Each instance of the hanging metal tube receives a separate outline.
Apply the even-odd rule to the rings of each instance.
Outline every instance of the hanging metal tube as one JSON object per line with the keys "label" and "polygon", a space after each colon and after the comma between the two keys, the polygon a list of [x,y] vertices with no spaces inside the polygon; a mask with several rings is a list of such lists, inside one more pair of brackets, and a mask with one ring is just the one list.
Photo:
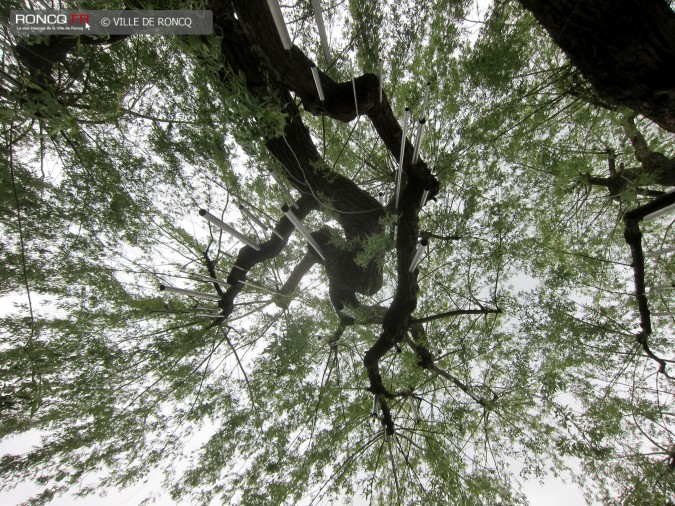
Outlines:
{"label": "hanging metal tube", "polygon": [[427,82],[427,83],[423,99],[421,116],[421,119],[426,119],[426,111],[428,100],[430,89],[430,82]]}
{"label": "hanging metal tube", "polygon": [[274,172],[270,172],[271,176],[280,188],[288,200],[288,202],[296,208],[299,208],[292,195],[286,186],[283,182]]}
{"label": "hanging metal tube", "polygon": [[425,187],[421,198],[420,204],[420,208],[422,208],[426,203],[430,190],[428,187]]}
{"label": "hanging metal tube", "polygon": [[322,9],[321,5],[320,0],[312,0],[315,17],[316,22],[319,33],[321,44],[326,62],[327,65],[331,65],[332,61],[331,57],[324,24],[322,13]]}
{"label": "hanging metal tube", "polygon": [[407,135],[409,119],[409,109],[410,108],[406,107],[404,113],[402,135],[400,151],[399,164],[396,181],[395,206],[395,210],[398,210],[399,201],[403,168],[404,157],[407,140]]}
{"label": "hanging metal tube", "polygon": [[[247,208],[243,205],[239,205],[239,208],[242,212],[245,215],[259,226],[264,230],[271,229],[272,233],[278,237],[279,239],[284,240],[284,237],[278,232],[275,229],[268,226],[264,223]],[[230,257],[232,256],[228,254]]]}
{"label": "hanging metal tube", "polygon": [[191,274],[194,278],[200,281],[212,283],[216,283],[223,284],[223,282],[214,278],[198,274]]}
{"label": "hanging metal tube", "polygon": [[645,216],[644,216],[643,220],[645,221],[653,219],[663,215],[673,210],[675,210],[675,203],[658,210]]}
{"label": "hanging metal tube", "polygon": [[239,280],[239,283],[249,286],[255,289],[257,289],[276,295],[283,295],[276,291],[251,282],[247,280]]}
{"label": "hanging metal tube", "polygon": [[260,220],[249,210],[243,205],[239,205],[239,208],[242,213],[251,220],[264,230],[268,230],[268,226],[265,224]]}
{"label": "hanging metal tube", "polygon": [[260,252],[260,246],[219,219],[215,216],[204,209],[200,209],[199,214],[211,223],[239,240],[255,250]]}
{"label": "hanging metal tube", "polygon": [[282,206],[282,211],[295,227],[307,241],[320,257],[324,262],[326,258],[322,250],[319,245],[314,238],[313,238],[308,230],[290,209],[287,205]]}
{"label": "hanging metal tube", "polygon": [[356,88],[355,82],[355,78],[353,77],[352,76],[353,91],[355,103],[356,117],[357,121],[359,119],[359,115],[358,102]]}
{"label": "hanging metal tube", "polygon": [[382,103],[383,99],[383,84],[382,80],[383,68],[383,64],[381,59],[379,59],[378,62],[378,67],[379,95],[379,103]]}
{"label": "hanging metal tube", "polygon": [[269,227],[259,219],[249,210],[244,206],[240,204],[239,208],[242,212],[244,214],[264,230],[266,231],[271,228],[272,233],[278,237],[279,239],[284,240],[284,237],[277,231],[273,228]]}
{"label": "hanging metal tube", "polygon": [[278,0],[267,0],[268,5],[284,49],[291,50],[292,44],[281,10]]}
{"label": "hanging metal tube", "polygon": [[211,300],[220,301],[221,297],[218,295],[204,293],[191,290],[183,289],[160,284],[158,289],[161,291],[165,291],[169,293],[173,293],[187,296],[207,299]]}
{"label": "hanging metal tube", "polygon": [[373,397],[373,405],[371,413],[372,417],[378,417],[380,413],[379,394],[374,394]]}
{"label": "hanging metal tube", "polygon": [[675,251],[675,247],[671,247],[671,248],[662,249],[658,250],[648,253],[645,254],[645,257],[653,257],[658,256],[669,253]]}
{"label": "hanging metal tube", "polygon": [[311,69],[317,90],[318,96],[321,101],[325,101],[325,97],[322,86],[320,78],[320,74],[318,69],[316,66],[312,66]]}
{"label": "hanging metal tube", "polygon": [[424,127],[426,120],[423,118],[419,120],[418,125],[414,148],[413,157],[413,163],[417,163],[419,159],[419,154]]}
{"label": "hanging metal tube", "polygon": [[421,261],[423,255],[425,251],[428,244],[428,239],[422,239],[418,245],[416,252],[413,258],[409,267],[409,272],[412,273],[415,271]]}

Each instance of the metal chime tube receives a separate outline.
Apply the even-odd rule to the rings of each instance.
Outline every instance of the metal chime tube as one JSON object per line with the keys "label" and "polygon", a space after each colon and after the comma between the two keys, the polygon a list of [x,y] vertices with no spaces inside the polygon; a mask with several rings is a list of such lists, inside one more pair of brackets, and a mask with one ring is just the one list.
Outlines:
{"label": "metal chime tube", "polygon": [[426,119],[426,111],[428,100],[430,89],[430,82],[427,82],[425,92],[423,97],[422,110],[420,118],[422,119]]}
{"label": "metal chime tube", "polygon": [[271,229],[272,233],[278,237],[279,239],[284,240],[284,237],[277,231],[273,228],[269,227],[259,219],[248,209],[244,205],[239,205],[239,209],[250,219],[253,221],[264,230]]}
{"label": "metal chime tube", "polygon": [[645,254],[645,257],[653,257],[658,256],[669,253],[675,251],[675,247],[671,247],[671,248],[662,249],[652,252]]}
{"label": "metal chime tube", "polygon": [[380,394],[374,394],[373,397],[373,405],[372,409],[371,414],[374,417],[378,417],[380,412],[379,395]]}
{"label": "metal chime tube", "polygon": [[214,278],[198,274],[191,274],[194,278],[200,281],[212,283],[216,283],[223,284],[221,281]]}
{"label": "metal chime tube", "polygon": [[420,207],[423,207],[426,203],[430,190],[428,187],[425,187],[422,195],[420,203]]}
{"label": "metal chime tube", "polygon": [[321,258],[325,261],[326,259],[324,254],[318,243],[316,241],[311,235],[309,231],[295,215],[286,204],[282,207],[282,211],[295,227],[308,242]]}
{"label": "metal chime tube", "polygon": [[315,17],[316,22],[320,37],[321,44],[326,62],[327,65],[331,65],[332,62],[325,29],[322,13],[322,9],[321,5],[320,0],[312,0]]}
{"label": "metal chime tube", "polygon": [[382,103],[383,99],[383,84],[382,80],[383,68],[383,64],[381,59],[379,59],[378,62],[378,66],[379,94],[379,102]]}
{"label": "metal chime tube", "polygon": [[260,251],[260,246],[247,237],[240,233],[236,230],[222,221],[218,218],[204,209],[200,209],[199,214],[211,223],[239,240],[256,251]]}
{"label": "metal chime tube", "polygon": [[645,221],[650,220],[661,216],[673,210],[675,210],[675,203],[647,215],[642,219]]}
{"label": "metal chime tube", "polygon": [[220,301],[221,297],[218,295],[204,293],[191,290],[183,289],[160,284],[159,286],[159,290],[177,294],[182,295],[213,300]]}
{"label": "metal chime tube", "polygon": [[419,264],[428,244],[428,239],[422,239],[419,243],[415,254],[413,258],[409,267],[409,272],[413,273]]}
{"label": "metal chime tube", "polygon": [[291,39],[284,20],[278,0],[267,0],[268,5],[284,49],[289,50],[291,49],[292,45]]}
{"label": "metal chime tube", "polygon": [[269,172],[274,180],[281,189],[284,194],[288,200],[288,202],[296,208],[299,208],[292,195],[286,186],[283,182],[274,172]]}
{"label": "metal chime tube", "polygon": [[312,66],[311,69],[317,90],[318,96],[321,101],[325,101],[325,97],[322,86],[320,78],[320,74],[318,69],[316,66]]}
{"label": "metal chime tube", "polygon": [[413,156],[413,163],[417,163],[419,159],[419,154],[424,127],[426,120],[423,118],[419,120],[418,125],[415,142]]}
{"label": "metal chime tube", "polygon": [[247,286],[267,292],[273,294],[278,295],[282,295],[276,291],[251,282],[247,280],[239,280],[239,283],[243,284]]}
{"label": "metal chime tube", "polygon": [[409,109],[410,108],[406,107],[404,113],[403,126],[401,144],[399,162],[399,164],[396,181],[395,207],[396,211],[398,208],[400,193],[404,158],[406,142],[407,142],[407,134],[409,119]]}
{"label": "metal chime tube", "polygon": [[255,223],[264,230],[267,230],[268,226],[265,224],[260,220],[249,210],[243,205],[240,204],[239,207],[240,211],[247,217]]}

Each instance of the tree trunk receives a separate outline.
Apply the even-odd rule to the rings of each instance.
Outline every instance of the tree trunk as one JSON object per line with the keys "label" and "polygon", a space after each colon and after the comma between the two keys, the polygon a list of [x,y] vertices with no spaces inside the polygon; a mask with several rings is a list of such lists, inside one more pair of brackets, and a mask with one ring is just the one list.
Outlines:
{"label": "tree trunk", "polygon": [[602,97],[620,106],[628,107],[650,119],[671,132],[675,131],[675,14],[665,0],[524,0],[519,1],[524,7],[529,10]]}

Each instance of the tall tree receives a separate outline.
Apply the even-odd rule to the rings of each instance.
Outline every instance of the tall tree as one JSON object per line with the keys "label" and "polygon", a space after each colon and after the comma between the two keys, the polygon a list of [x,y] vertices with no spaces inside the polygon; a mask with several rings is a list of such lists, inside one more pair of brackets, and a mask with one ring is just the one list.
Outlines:
{"label": "tall tree", "polygon": [[651,0],[637,4],[629,0],[618,2],[599,0],[581,3],[573,0],[558,1],[520,0],[521,4],[531,12],[575,65],[604,98],[612,102],[630,108],[654,121],[671,132],[675,131],[675,82],[669,69],[675,57],[675,15],[669,2],[662,0]]}
{"label": "tall tree", "polygon": [[[322,12],[334,32],[330,63],[321,49],[310,1],[282,7],[295,41],[286,51],[265,0],[230,0],[204,4],[215,13],[213,37],[16,39],[5,33],[0,103],[3,120],[2,250],[5,255],[0,290],[21,301],[2,316],[0,431],[3,437],[39,430],[42,443],[22,454],[3,456],[0,466],[6,488],[30,479],[43,488],[32,501],[38,505],[69,489],[85,495],[98,490],[86,484],[93,473],[103,487],[123,487],[161,469],[174,499],[245,504],[319,503],[360,495],[380,504],[525,504],[516,475],[540,477],[570,471],[590,495],[612,505],[674,502],[671,354],[672,231],[666,219],[643,220],[673,202],[670,136],[634,114],[638,112],[670,130],[668,107],[616,97],[577,56],[578,41],[590,40],[598,15],[576,20],[577,12],[602,12],[605,2],[561,2],[562,15],[542,2],[521,2],[535,17],[516,5],[499,1],[477,22],[473,4],[462,1],[325,3]],[[253,241],[243,247],[213,224],[222,220]],[[290,212],[309,229],[313,245],[297,233]],[[418,158],[413,155],[421,118],[426,120]],[[177,286],[197,291],[192,298],[166,293]],[[656,1],[645,16],[672,14]],[[660,55],[664,44],[650,38],[644,45]],[[324,97],[320,96],[312,73],[316,64]],[[538,20],[571,59],[553,46]],[[425,251],[418,266],[412,265],[417,250]],[[414,122],[402,124],[406,105]],[[421,110],[429,80],[427,110]]]}

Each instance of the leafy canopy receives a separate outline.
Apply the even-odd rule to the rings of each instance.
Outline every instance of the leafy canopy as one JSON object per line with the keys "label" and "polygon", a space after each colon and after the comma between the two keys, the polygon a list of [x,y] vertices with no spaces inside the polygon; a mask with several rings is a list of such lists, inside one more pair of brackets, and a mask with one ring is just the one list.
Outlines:
{"label": "leafy canopy", "polygon": [[[41,444],[21,455],[4,455],[0,461],[3,489],[30,479],[41,488],[33,503],[40,504],[69,489],[83,495],[126,486],[160,469],[173,498],[196,504],[318,504],[360,495],[375,504],[525,504],[518,480],[570,472],[589,495],[608,504],[664,504],[674,498],[672,385],[634,339],[640,320],[633,293],[630,251],[624,241],[621,214],[668,188],[640,164],[626,129],[626,111],[603,104],[529,15],[514,3],[499,2],[482,12],[470,0],[395,1],[322,2],[335,63],[325,64],[309,1],[282,7],[296,46],[338,83],[383,66],[383,89],[399,122],[407,105],[417,121],[426,81],[430,82],[429,114],[421,152],[441,189],[420,213],[419,231],[430,243],[417,275],[417,301],[406,336],[378,361],[386,396],[375,399],[363,357],[382,333],[383,314],[396,294],[398,282],[394,191],[398,162],[365,115],[348,123],[299,109],[320,155],[330,180],[340,175],[388,203],[377,234],[356,238],[345,237],[329,193],[318,194],[319,208],[302,221],[312,232],[330,224],[334,249],[354,252],[360,269],[376,263],[383,274],[382,289],[337,312],[330,299],[326,269],[316,264],[291,292],[279,294],[308,250],[298,233],[270,259],[253,265],[227,319],[209,317],[218,303],[159,293],[159,283],[217,295],[216,286],[194,275],[217,277],[224,291],[242,245],[196,215],[204,207],[261,244],[274,237],[238,210],[242,203],[269,227],[279,223],[284,195],[267,170],[284,178],[283,165],[267,150],[266,141],[282,136],[290,116],[279,91],[258,92],[244,73],[232,68],[221,49],[229,34],[218,30],[212,37],[131,37],[97,42],[2,38],[24,52],[3,52],[0,114],[3,118],[0,199],[0,294],[13,304],[0,315],[0,434],[4,439],[39,430]],[[643,225],[645,251],[672,244],[672,223],[666,218]],[[656,355],[668,358],[673,343],[672,316],[656,318],[650,344]],[[667,254],[649,259],[646,276],[650,287],[673,283],[675,267]],[[651,149],[672,157],[672,137],[640,118],[636,124]],[[615,194],[597,180],[610,177],[611,157],[618,166],[643,168]],[[668,291],[649,297],[654,312],[668,313],[673,303]],[[387,406],[395,433],[371,414]],[[89,2],[89,8],[124,8],[114,2]],[[195,8],[203,5],[173,1],[172,8]],[[99,486],[83,485],[98,476]]]}

